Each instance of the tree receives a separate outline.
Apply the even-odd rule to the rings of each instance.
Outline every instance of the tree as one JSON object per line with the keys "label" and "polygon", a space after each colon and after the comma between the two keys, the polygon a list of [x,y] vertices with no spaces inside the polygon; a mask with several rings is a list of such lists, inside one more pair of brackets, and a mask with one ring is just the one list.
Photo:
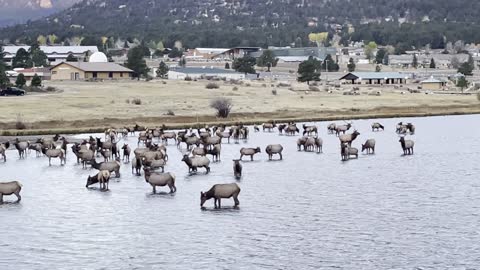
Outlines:
{"label": "tree", "polygon": [[460,63],[458,58],[455,56],[454,55],[451,59],[451,64],[454,69],[458,69],[460,67]]}
{"label": "tree", "polygon": [[432,69],[435,69],[436,68],[436,64],[433,58],[431,58],[430,65],[429,67]]}
{"label": "tree", "polygon": [[388,52],[384,49],[382,48],[378,50],[376,55],[375,62],[375,63],[379,64],[383,63],[384,58],[387,53]]}
{"label": "tree", "polygon": [[31,86],[34,87],[40,87],[42,85],[42,81],[40,77],[35,73],[31,81]]}
{"label": "tree", "polygon": [[317,45],[317,47],[323,47],[328,38],[328,32],[322,32],[320,33],[310,33],[308,36],[308,37],[311,42],[315,42]]}
{"label": "tree", "polygon": [[20,48],[15,55],[12,60],[12,67],[15,68],[27,68],[30,61],[30,56],[28,52],[28,51],[23,48]]}
{"label": "tree", "polygon": [[328,54],[323,62],[321,66],[321,69],[326,71],[329,72],[337,72],[339,69],[339,65],[335,62],[330,54]]}
{"label": "tree", "polygon": [[389,65],[389,54],[387,51],[387,54],[386,52],[382,61],[382,64],[385,65]]}
{"label": "tree", "polygon": [[164,78],[168,75],[169,69],[168,65],[167,65],[162,61],[161,61],[158,68],[156,72],[157,77]]}
{"label": "tree", "polygon": [[416,54],[414,54],[413,57],[412,62],[412,66],[415,68],[419,67],[418,66],[418,60]]}
{"label": "tree", "polygon": [[377,46],[376,42],[372,41],[370,41],[364,48],[365,54],[368,60],[369,60],[373,59],[374,53],[374,52],[377,48]]}
{"label": "tree", "polygon": [[256,62],[258,67],[266,67],[269,69],[266,71],[270,72],[271,67],[276,67],[276,66],[278,62],[278,58],[276,58],[274,53],[270,50],[264,50],[262,54],[257,60]]}
{"label": "tree", "polygon": [[466,76],[472,76],[473,74],[473,67],[467,62],[463,63],[462,63],[458,69],[458,72]]}
{"label": "tree", "polygon": [[137,47],[130,49],[127,56],[127,61],[126,66],[132,70],[134,71],[134,77],[139,78],[143,76],[143,77],[147,77],[148,75],[149,69],[146,64],[146,62],[144,58],[144,52],[142,48],[138,46]]}
{"label": "tree", "polygon": [[128,49],[129,47],[128,41],[126,40],[125,40],[123,48]]}
{"label": "tree", "polygon": [[25,86],[26,85],[26,81],[25,77],[23,73],[20,73],[17,77],[15,84],[16,86],[21,88]]}
{"label": "tree", "polygon": [[87,36],[83,38],[80,43],[81,46],[96,46],[99,50],[99,51],[103,52],[105,51],[101,38],[93,36]]}
{"label": "tree", "polygon": [[38,44],[42,45],[46,45],[47,43],[47,38],[45,36],[41,35],[40,34],[37,38],[37,40]]}
{"label": "tree", "polygon": [[3,47],[0,43],[0,87],[4,87],[10,83],[10,82],[6,74],[6,66],[4,61],[4,57],[5,53],[4,52]]}
{"label": "tree", "polygon": [[468,82],[464,76],[462,76],[458,79],[457,83],[457,87],[460,87],[462,92],[463,92],[464,88],[466,88],[467,87],[469,83]]}
{"label": "tree", "polygon": [[321,62],[318,60],[310,56],[309,59],[300,63],[298,70],[298,75],[299,75],[297,79],[299,82],[307,82],[308,85],[311,81],[320,81],[320,76]]}
{"label": "tree", "polygon": [[227,63],[225,63],[225,69],[230,69],[230,65],[227,61]]}
{"label": "tree", "polygon": [[179,48],[174,47],[170,52],[168,55],[169,58],[179,58],[183,56],[183,51],[178,49]]}
{"label": "tree", "polygon": [[27,65],[30,67],[34,66],[37,67],[43,66],[47,66],[47,61],[48,59],[45,53],[41,50],[37,44],[35,44],[31,46],[29,50],[30,60],[31,62]]}
{"label": "tree", "polygon": [[182,56],[179,61],[179,66],[182,67],[186,67],[187,62],[185,56]]}
{"label": "tree", "polygon": [[354,60],[355,59],[351,58],[349,60],[349,64],[348,62],[347,67],[349,72],[354,72],[356,67],[355,62],[354,64]]}
{"label": "tree", "polygon": [[255,74],[256,72],[254,67],[256,63],[256,61],[254,57],[248,56],[243,56],[245,57],[235,59],[232,68],[238,72],[245,73],[245,75],[250,74]]}
{"label": "tree", "polygon": [[67,57],[66,60],[68,62],[77,62],[78,60],[74,55],[70,53]]}
{"label": "tree", "polygon": [[382,69],[380,65],[376,65],[375,70],[375,72],[381,72],[381,68]]}

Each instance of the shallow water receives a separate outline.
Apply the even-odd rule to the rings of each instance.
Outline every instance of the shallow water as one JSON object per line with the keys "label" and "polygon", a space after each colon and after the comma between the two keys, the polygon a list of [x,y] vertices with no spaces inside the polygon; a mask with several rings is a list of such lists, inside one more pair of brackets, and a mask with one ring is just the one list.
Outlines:
{"label": "shallow water", "polygon": [[[16,151],[8,151],[8,163],[0,163],[1,180],[20,180],[23,184],[21,204],[8,203],[0,206],[0,269],[294,269],[477,269],[480,265],[480,237],[478,227],[480,223],[480,139],[480,116],[450,116],[442,117],[401,119],[417,125],[415,156],[403,156],[394,128],[399,119],[359,120],[353,124],[362,134],[353,145],[361,148],[360,143],[371,137],[377,140],[377,153],[371,156],[361,155],[358,160],[340,162],[338,139],[326,133],[326,123],[319,121],[320,135],[324,140],[324,154],[296,152],[296,137],[280,136],[276,133],[252,133],[249,142],[223,144],[222,162],[213,164],[211,173],[206,176],[202,168],[197,175],[189,175],[186,165],[180,162],[181,152],[174,146],[168,146],[169,160],[166,170],[177,174],[177,194],[152,195],[151,188],[142,177],[132,176],[130,164],[122,166],[122,177],[111,182],[109,193],[85,188],[86,177],[97,172],[92,169],[84,170],[69,152],[67,166],[60,166],[57,159],[50,168],[46,158],[36,158],[32,152],[26,160],[19,160]],[[213,200],[206,202],[207,210],[201,210],[199,204],[200,191],[207,191],[213,184],[234,182],[231,159],[239,157],[239,148],[247,146],[264,148],[269,143],[281,143],[285,148],[283,161],[268,161],[265,153],[255,156],[256,162],[243,162],[244,176],[238,183],[242,190],[240,194],[240,210],[232,209],[233,200],[222,200],[223,210],[213,210]],[[382,122],[388,129],[384,132],[370,132],[370,124],[374,121]],[[128,143],[136,146],[136,137],[128,137]],[[15,200],[14,195],[3,198],[11,202]]]}

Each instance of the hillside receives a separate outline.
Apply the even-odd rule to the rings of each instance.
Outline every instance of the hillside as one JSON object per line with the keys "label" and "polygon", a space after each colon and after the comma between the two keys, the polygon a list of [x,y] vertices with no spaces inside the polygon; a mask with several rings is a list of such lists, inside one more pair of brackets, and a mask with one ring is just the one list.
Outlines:
{"label": "hillside", "polygon": [[23,23],[29,20],[36,19],[46,16],[65,9],[80,1],[81,0],[0,0],[0,26],[12,25],[19,23]]}
{"label": "hillside", "polygon": [[[0,39],[21,40],[26,36],[34,39],[39,35],[55,34],[62,38],[77,36],[103,36],[119,38],[137,38],[141,40],[163,40],[166,46],[172,46],[176,40],[181,40],[186,47],[216,47],[249,46],[285,46],[295,42],[297,46],[308,45],[307,35],[311,32],[323,31],[338,32],[345,44],[350,40],[374,40],[381,44],[394,44],[405,43],[409,46],[420,46],[430,43],[434,48],[443,46],[445,39],[450,40],[462,39],[468,42],[480,42],[480,17],[476,15],[480,7],[480,1],[462,0],[453,1],[441,0],[329,0],[322,1],[310,0],[245,0],[239,1],[225,0],[137,0],[85,0],[64,11],[30,23],[7,28],[0,31]],[[356,32],[348,31],[347,23],[353,25]]]}

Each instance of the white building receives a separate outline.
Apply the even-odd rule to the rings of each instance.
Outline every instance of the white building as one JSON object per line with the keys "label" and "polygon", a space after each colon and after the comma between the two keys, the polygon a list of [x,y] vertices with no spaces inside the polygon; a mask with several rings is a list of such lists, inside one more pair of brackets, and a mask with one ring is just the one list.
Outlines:
{"label": "white building", "polygon": [[168,73],[168,79],[179,80],[183,80],[187,77],[194,79],[199,79],[207,77],[213,77],[229,79],[244,79],[245,77],[244,73],[239,73],[232,70],[218,68],[212,67],[184,67],[186,68],[178,67],[171,67]]}
{"label": "white building", "polygon": [[[98,48],[95,46],[40,46],[40,50],[41,50],[47,55],[48,61],[50,65],[55,65],[60,63],[66,61],[67,57],[71,54],[82,61],[88,55],[98,52]],[[3,47],[5,55],[4,58],[7,65],[11,65],[12,60],[15,56],[18,50],[22,48],[28,51],[30,48],[30,46],[5,46]]]}

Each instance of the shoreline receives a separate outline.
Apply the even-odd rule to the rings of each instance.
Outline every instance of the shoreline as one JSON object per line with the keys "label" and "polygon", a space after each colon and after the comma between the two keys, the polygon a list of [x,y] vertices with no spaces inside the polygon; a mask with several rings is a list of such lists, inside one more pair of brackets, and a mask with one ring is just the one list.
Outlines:
{"label": "shoreline", "polygon": [[[0,130],[0,137],[7,137],[62,134],[69,135],[88,133],[101,133],[108,128],[119,128],[136,125],[158,127],[165,125],[166,129],[181,129],[193,127],[201,127],[207,125],[218,125],[222,124],[229,125],[240,123],[248,125],[259,124],[271,121],[279,123],[284,122],[311,122],[389,118],[416,117],[446,116],[455,115],[469,115],[480,114],[480,104],[467,106],[463,105],[455,106],[397,107],[382,107],[366,110],[340,110],[306,111],[281,111],[266,113],[232,113],[229,118],[223,119],[208,115],[190,116],[135,117],[126,119],[118,118],[106,118],[96,121],[99,124],[95,126],[88,126],[92,122],[88,120],[70,121],[40,121],[26,124],[34,128],[21,130],[11,129]],[[0,123],[1,126],[14,126],[15,122]],[[42,128],[35,128],[38,126],[42,126]],[[63,126],[63,128],[58,128],[58,126]]]}

